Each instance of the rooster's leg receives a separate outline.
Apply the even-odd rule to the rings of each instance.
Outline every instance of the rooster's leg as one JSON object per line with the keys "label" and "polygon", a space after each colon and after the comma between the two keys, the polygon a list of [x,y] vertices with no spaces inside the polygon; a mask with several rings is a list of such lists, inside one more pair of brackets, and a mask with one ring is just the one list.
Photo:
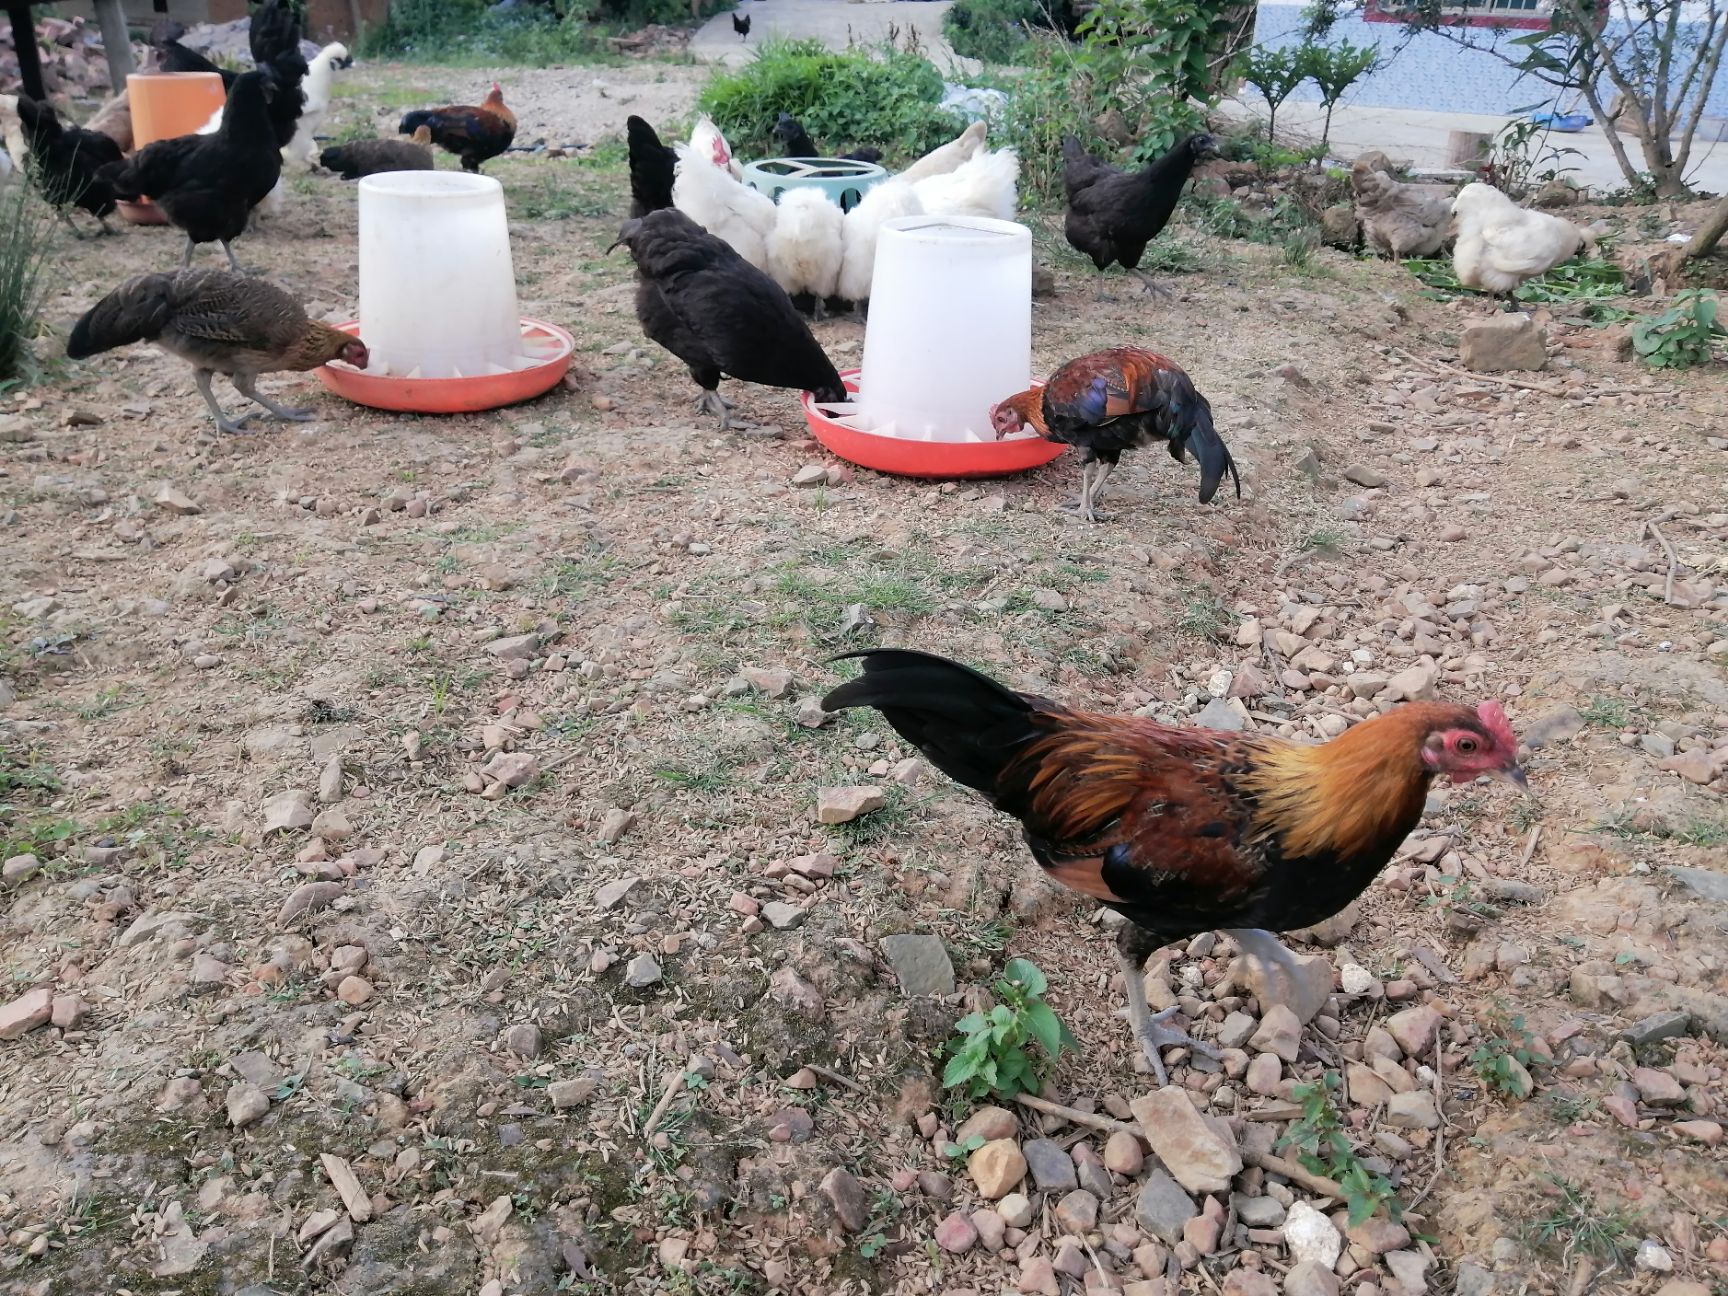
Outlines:
{"label": "rooster's leg", "polygon": [[182,268],[189,267],[191,263],[196,244],[192,238],[188,236],[186,247],[182,259]]}
{"label": "rooster's leg", "polygon": [[316,410],[285,407],[276,404],[256,390],[256,376],[245,374],[235,374],[232,378],[235,387],[240,393],[264,408],[277,417],[286,421],[297,422],[313,421],[317,418]]}
{"label": "rooster's leg", "polygon": [[1131,271],[1141,282],[1145,292],[1156,297],[1167,298],[1172,295],[1172,290],[1155,280],[1150,273],[1139,269]]}
{"label": "rooster's leg", "polygon": [[1287,947],[1271,932],[1260,929],[1226,929],[1226,933],[1236,942],[1244,958],[1252,961],[1262,969],[1267,980],[1281,982],[1292,995],[1295,987],[1301,984],[1296,954]]}
{"label": "rooster's leg", "polygon": [[232,271],[236,274],[245,274],[244,270],[227,240],[220,240],[221,246],[226,255]]}
{"label": "rooster's leg", "polygon": [[83,241],[85,237],[73,221],[69,212],[60,208],[57,212],[58,217],[76,239]]}
{"label": "rooster's leg", "polygon": [[105,216],[98,216],[98,220],[100,227],[101,235],[114,235],[118,232],[112,227],[108,223]]}
{"label": "rooster's leg", "polygon": [[1156,946],[1148,946],[1149,934],[1131,925],[1123,929],[1116,945],[1127,994],[1129,1021],[1161,1088],[1170,1081],[1160,1053],[1163,1048],[1182,1046],[1215,1059],[1220,1055],[1214,1046],[1195,1039],[1183,1031],[1163,1024],[1179,1010],[1174,1006],[1155,1014],[1151,1011],[1145,995],[1142,966],[1145,956]]}
{"label": "rooster's leg", "polygon": [[731,426],[730,416],[734,406],[719,394],[716,389],[705,388],[695,404],[699,412],[714,415],[720,419],[720,431],[728,431]]}
{"label": "rooster's leg", "polygon": [[219,431],[227,434],[238,435],[246,434],[248,430],[245,426],[246,418],[235,420],[229,419],[215,398],[212,388],[212,374],[209,370],[198,369],[194,371],[195,383],[205,402],[215,418]]}

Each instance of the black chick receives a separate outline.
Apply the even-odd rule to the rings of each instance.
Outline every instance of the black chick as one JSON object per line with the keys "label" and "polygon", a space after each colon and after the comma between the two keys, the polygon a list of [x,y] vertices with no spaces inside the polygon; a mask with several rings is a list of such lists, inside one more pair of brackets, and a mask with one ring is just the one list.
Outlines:
{"label": "black chick", "polygon": [[1156,288],[1149,275],[1137,270],[1147,244],[1165,228],[1197,161],[1218,155],[1215,138],[1199,132],[1178,143],[1171,151],[1138,171],[1125,172],[1087,153],[1072,135],[1063,139],[1063,179],[1068,205],[1064,226],[1068,243],[1091,259],[1100,271],[1115,263],[1138,275],[1150,291]]}
{"label": "black chick", "polygon": [[779,155],[788,158],[814,158],[822,156],[815,143],[802,124],[786,112],[780,112],[771,133],[777,143]]}
{"label": "black chick", "polygon": [[67,208],[75,207],[97,217],[103,233],[114,233],[105,218],[116,209],[115,194],[110,184],[98,175],[101,168],[123,161],[121,147],[107,135],[79,127],[63,125],[51,105],[19,94],[16,107],[29,152],[27,168],[45,198],[76,237],[83,237],[73,224]]}
{"label": "black chick", "polygon": [[740,18],[735,12],[732,16],[732,24],[734,31],[738,33],[742,39],[747,39],[751,28],[751,18],[748,14]]}
{"label": "black chick", "polygon": [[172,224],[186,232],[189,239],[181,265],[188,265],[197,243],[220,242],[234,271],[242,270],[229,243],[245,229],[251,210],[267,196],[280,178],[281,158],[268,111],[267,73],[256,71],[241,74],[230,93],[220,127],[215,134],[174,137],[147,145],[127,161],[103,169],[102,175],[120,198],[150,197]]}
{"label": "black chick", "polygon": [[819,402],[834,403],[850,400],[838,373],[784,291],[768,275],[752,266],[727,244],[678,211],[669,207],[625,222],[617,240],[628,247],[638,269],[636,310],[646,336],[683,361],[702,390],[697,409],[719,416],[722,430],[729,428],[731,406],[716,390],[722,375],[763,385],[812,392]]}
{"label": "black chick", "polygon": [[663,144],[653,127],[641,117],[632,115],[627,118],[627,139],[631,200],[629,216],[634,218],[674,205],[672,196],[677,159],[676,151]]}

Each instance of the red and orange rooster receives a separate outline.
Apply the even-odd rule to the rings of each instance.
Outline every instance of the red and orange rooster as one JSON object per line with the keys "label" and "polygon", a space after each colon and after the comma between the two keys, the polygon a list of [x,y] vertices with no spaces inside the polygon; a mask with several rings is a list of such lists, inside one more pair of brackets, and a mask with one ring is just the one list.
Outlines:
{"label": "red and orange rooster", "polygon": [[479,106],[455,105],[406,113],[400,122],[399,134],[412,136],[422,125],[428,129],[433,143],[459,157],[464,170],[477,174],[482,163],[505,152],[513,141],[517,126],[516,116],[505,104],[500,86],[495,82]]}
{"label": "red and orange rooster", "polygon": [[991,422],[998,438],[1030,426],[1042,437],[1082,448],[1082,489],[1076,508],[1087,521],[1100,521],[1095,506],[1102,487],[1124,452],[1161,439],[1179,463],[1191,448],[1201,467],[1200,502],[1209,503],[1227,471],[1241,496],[1240,480],[1230,452],[1214,428],[1210,407],[1184,371],[1165,356],[1140,348],[1121,346],[1069,361],[1056,371],[1044,387],[1028,389],[998,403],[991,409]]}
{"label": "red and orange rooster", "polygon": [[1271,933],[1310,926],[1340,911],[1366,888],[1419,820],[1430,782],[1439,775],[1461,783],[1485,774],[1524,784],[1515,737],[1500,704],[1407,703],[1362,723],[1323,745],[1304,745],[1269,735],[1171,727],[1150,720],[1077,712],[1046,699],[1014,692],[972,669],[933,654],[897,649],[863,650],[864,672],[823,699],[826,711],[871,706],[939,768],[1021,821],[1028,846],[1046,874],[1065,887],[1091,897],[1128,918],[1116,937],[1133,1029],[1161,1085],[1167,1081],[1160,1049],[1183,1044],[1213,1055],[1213,1048],[1163,1024],[1176,1009],[1150,1013],[1140,967],[1158,947],[1209,930],[1225,930],[1249,958],[1293,978],[1292,953]]}

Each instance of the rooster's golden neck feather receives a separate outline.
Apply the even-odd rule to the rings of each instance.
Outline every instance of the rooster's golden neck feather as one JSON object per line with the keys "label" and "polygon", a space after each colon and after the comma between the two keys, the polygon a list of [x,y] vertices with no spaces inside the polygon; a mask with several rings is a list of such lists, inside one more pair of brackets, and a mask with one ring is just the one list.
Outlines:
{"label": "rooster's golden neck feather", "polygon": [[1354,727],[1328,742],[1315,745],[1280,743],[1261,752],[1247,781],[1258,796],[1257,822],[1266,830],[1276,831],[1286,857],[1330,853],[1351,857],[1391,838],[1398,842],[1419,819],[1433,771],[1423,761],[1423,745],[1435,730],[1475,722],[1469,708],[1443,703],[1407,703]]}
{"label": "rooster's golden neck feather", "polygon": [[1001,407],[1013,410],[1019,414],[1024,424],[1033,429],[1041,436],[1048,437],[1048,431],[1043,412],[1042,388],[1032,388],[1014,395],[1001,402]]}

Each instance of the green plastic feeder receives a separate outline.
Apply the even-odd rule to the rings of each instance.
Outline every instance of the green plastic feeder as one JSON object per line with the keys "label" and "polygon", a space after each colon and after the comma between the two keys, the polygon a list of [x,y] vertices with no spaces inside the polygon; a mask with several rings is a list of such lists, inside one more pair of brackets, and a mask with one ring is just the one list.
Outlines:
{"label": "green plastic feeder", "polygon": [[744,165],[743,172],[744,183],[777,201],[782,193],[795,188],[813,187],[819,189],[845,212],[851,210],[871,188],[888,178],[888,172],[876,164],[837,158],[782,158],[764,160]]}

